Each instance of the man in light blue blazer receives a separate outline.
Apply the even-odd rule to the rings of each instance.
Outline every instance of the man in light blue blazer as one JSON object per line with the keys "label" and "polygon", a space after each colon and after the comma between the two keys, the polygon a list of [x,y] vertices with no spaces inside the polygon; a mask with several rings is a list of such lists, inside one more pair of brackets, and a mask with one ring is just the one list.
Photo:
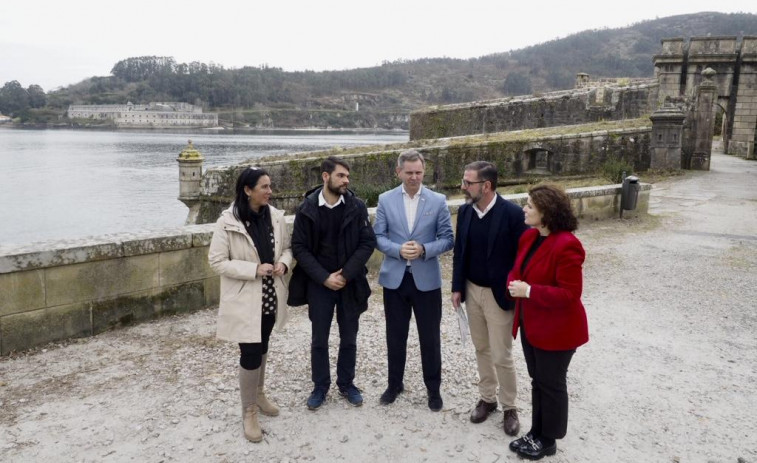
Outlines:
{"label": "man in light blue blazer", "polygon": [[433,411],[439,411],[444,407],[440,393],[441,375],[441,351],[440,326],[442,313],[441,284],[441,272],[438,256],[452,249],[454,241],[450,215],[445,196],[429,190],[422,185],[425,169],[425,161],[421,153],[412,149],[401,152],[396,171],[403,184],[380,195],[374,225],[378,248],[384,255],[378,282],[383,286],[388,360],[388,387],[379,400],[384,405],[392,404],[404,389],[403,381],[406,358],[407,339],[411,314],[415,315],[419,338],[424,382],[428,392],[428,406]]}

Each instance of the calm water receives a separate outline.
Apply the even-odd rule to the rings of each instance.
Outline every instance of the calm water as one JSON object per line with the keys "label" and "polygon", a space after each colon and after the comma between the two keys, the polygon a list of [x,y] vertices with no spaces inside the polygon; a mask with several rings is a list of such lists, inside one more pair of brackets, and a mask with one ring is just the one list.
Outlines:
{"label": "calm water", "polygon": [[205,158],[204,168],[234,164],[247,159],[269,155],[329,148],[335,146],[347,147],[372,144],[405,142],[408,138],[406,133],[298,133],[287,132],[251,135],[121,132],[0,129],[0,246],[22,244],[38,241],[178,226],[184,223],[188,210],[177,198],[179,192],[177,156],[190,138]]}

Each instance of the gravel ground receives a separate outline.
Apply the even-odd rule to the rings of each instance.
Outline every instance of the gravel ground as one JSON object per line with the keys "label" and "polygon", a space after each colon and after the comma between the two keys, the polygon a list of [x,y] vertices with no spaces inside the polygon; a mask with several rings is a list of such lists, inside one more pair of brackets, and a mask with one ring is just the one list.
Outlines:
{"label": "gravel ground", "polygon": [[[236,372],[237,347],[214,339],[215,310],[163,319],[0,359],[0,461],[145,462],[192,461],[463,461],[488,462],[520,460],[506,448],[510,438],[503,434],[501,411],[476,426],[467,417],[478,398],[473,347],[461,345],[455,319],[448,301],[442,323],[444,411],[429,412],[420,370],[417,336],[411,329],[405,391],[391,407],[379,406],[378,399],[385,386],[386,368],[384,323],[380,288],[375,286],[369,310],[361,319],[356,384],[364,390],[365,405],[354,409],[332,389],[325,406],[313,413],[304,405],[309,392],[309,323],[305,310],[295,309],[291,323],[272,339],[268,392],[283,408],[279,418],[261,417],[265,441],[251,445],[242,437]],[[715,154],[711,173],[692,172],[655,185],[648,218],[583,223],[578,233],[586,248],[584,301],[589,315],[591,341],[575,354],[568,377],[571,411],[568,435],[558,443],[558,453],[547,462],[757,462],[757,335],[757,163]],[[520,345],[516,343],[520,417],[525,431],[530,421],[530,388]],[[332,372],[335,367],[337,329],[333,329]],[[448,278],[451,262],[449,254],[443,262]],[[449,301],[449,284],[445,284],[444,300]]]}

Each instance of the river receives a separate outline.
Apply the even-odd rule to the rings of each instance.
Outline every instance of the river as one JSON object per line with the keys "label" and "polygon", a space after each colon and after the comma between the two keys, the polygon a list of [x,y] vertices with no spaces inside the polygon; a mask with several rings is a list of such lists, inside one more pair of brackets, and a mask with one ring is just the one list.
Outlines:
{"label": "river", "polygon": [[342,147],[407,142],[407,132],[302,132],[284,131],[261,134],[189,133],[55,130],[24,130],[0,128],[0,246],[26,244],[39,241],[76,238],[127,231],[157,229],[182,225],[188,212],[186,206],[176,199],[179,194],[177,157],[190,138],[205,158],[204,168],[235,164],[243,160],[270,155]]}

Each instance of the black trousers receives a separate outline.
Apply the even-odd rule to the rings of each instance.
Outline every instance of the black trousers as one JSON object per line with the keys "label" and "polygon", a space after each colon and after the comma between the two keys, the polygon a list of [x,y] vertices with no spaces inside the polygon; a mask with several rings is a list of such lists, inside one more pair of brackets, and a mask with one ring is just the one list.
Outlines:
{"label": "black trousers", "polygon": [[439,394],[441,380],[441,351],[440,328],[442,310],[441,289],[423,292],[417,289],[411,273],[406,272],[400,286],[396,289],[383,288],[383,292],[386,323],[386,333],[388,357],[388,387],[399,388],[403,382],[406,358],[407,341],[411,314],[414,314],[418,331],[424,382],[430,394]]}
{"label": "black trousers", "polygon": [[554,439],[561,439],[566,435],[568,418],[568,399],[566,379],[569,365],[575,350],[552,351],[543,350],[530,345],[521,324],[520,336],[529,375],[532,379],[532,423],[530,432],[535,436],[542,436]]}
{"label": "black trousers", "polygon": [[240,366],[247,370],[253,370],[259,368],[262,362],[262,356],[267,354],[269,345],[270,335],[275,324],[276,314],[263,314],[261,321],[261,343],[240,343]]}
{"label": "black trousers", "polygon": [[355,375],[356,357],[356,344],[359,327],[359,313],[345,310],[342,300],[342,292],[332,290],[314,282],[309,281],[308,292],[309,318],[311,322],[312,335],[311,342],[311,377],[315,387],[328,389],[331,384],[328,341],[335,308],[340,339],[337,363],[337,387],[343,388],[353,384]]}

